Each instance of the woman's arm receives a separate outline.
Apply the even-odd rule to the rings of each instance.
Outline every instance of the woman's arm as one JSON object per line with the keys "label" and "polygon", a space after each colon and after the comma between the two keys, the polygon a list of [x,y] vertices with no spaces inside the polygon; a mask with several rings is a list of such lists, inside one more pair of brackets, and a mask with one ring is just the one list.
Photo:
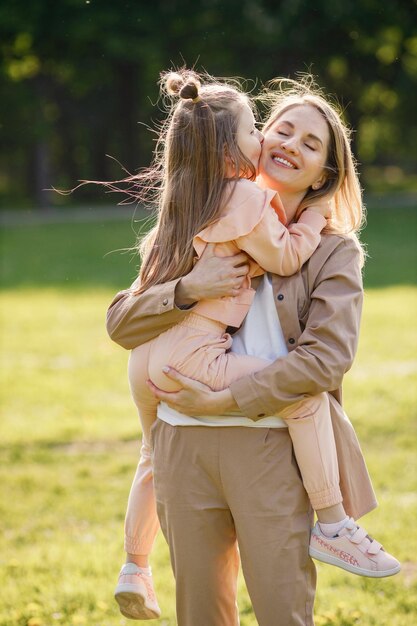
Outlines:
{"label": "woman's arm", "polygon": [[179,322],[187,313],[186,309],[182,310],[175,305],[175,290],[180,279],[168,283],[154,286],[138,296],[133,295],[134,282],[132,288],[117,293],[110,305],[107,312],[106,324],[108,333],[111,339],[126,349],[131,349],[150,340]]}
{"label": "woman's arm", "polygon": [[166,394],[151,386],[156,396],[183,413],[197,415],[222,414],[239,407],[243,414],[255,420],[268,415],[278,414],[285,408],[307,396],[338,389],[345,373],[350,367],[356,352],[363,295],[358,246],[352,239],[337,238],[338,243],[329,255],[324,244],[310,261],[311,266],[322,267],[316,273],[309,311],[305,328],[298,340],[298,345],[288,356],[280,358],[263,370],[235,381],[230,388],[219,392],[214,392],[204,385],[190,380],[171,370],[168,374],[183,384],[185,389],[175,393]]}
{"label": "woman's arm", "polygon": [[[363,294],[359,249],[355,241],[348,238],[340,238],[338,244],[325,261],[315,280],[311,295],[311,301],[305,327],[297,343],[297,347],[285,357],[279,359],[265,369],[234,382],[229,389],[243,413],[254,420],[259,419],[265,415],[277,414],[286,407],[307,397],[325,391],[334,391],[340,387],[345,373],[350,369],[357,349]],[[324,245],[310,262],[312,268],[326,251]]]}
{"label": "woman's arm", "polygon": [[186,276],[164,284],[154,286],[138,296],[133,295],[134,283],[130,289],[119,292],[112,301],[107,312],[107,331],[112,340],[127,349],[131,349],[152,339],[176,324],[186,315],[190,304],[204,298],[213,298],[238,295],[240,287],[249,269],[246,254],[240,253],[234,256],[220,258],[215,255],[215,245],[208,246],[190,273]]}

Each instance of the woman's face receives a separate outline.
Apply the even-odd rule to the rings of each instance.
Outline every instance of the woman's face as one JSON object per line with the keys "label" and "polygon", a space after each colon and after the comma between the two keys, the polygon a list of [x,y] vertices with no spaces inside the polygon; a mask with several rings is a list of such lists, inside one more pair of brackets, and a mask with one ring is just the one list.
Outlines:
{"label": "woman's face", "polygon": [[327,160],[328,149],[330,138],[329,130],[326,122],[320,113],[313,105],[301,104],[286,110],[276,119],[264,134],[264,139],[259,166],[259,171],[264,184],[269,188],[291,194],[304,196],[310,187],[318,189],[325,183],[325,173],[324,166]]}

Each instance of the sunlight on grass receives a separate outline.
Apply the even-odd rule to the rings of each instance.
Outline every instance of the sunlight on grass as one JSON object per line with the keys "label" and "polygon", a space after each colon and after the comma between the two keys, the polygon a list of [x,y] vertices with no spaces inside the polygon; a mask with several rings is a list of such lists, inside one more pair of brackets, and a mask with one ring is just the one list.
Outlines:
{"label": "sunlight on grass", "polygon": [[[126,372],[128,353],[110,342],[104,327],[105,312],[116,286],[126,287],[134,274],[136,261],[122,255],[105,256],[108,251],[133,244],[134,236],[130,223],[74,224],[27,228],[10,228],[3,254],[2,331],[2,363],[0,466],[0,586],[0,626],[125,626],[131,622],[120,615],[112,596],[123,553],[123,522],[128,493],[138,457],[140,433],[138,420],[129,394]],[[318,563],[319,582],[316,605],[316,626],[414,626],[417,608],[417,537],[413,530],[417,514],[417,470],[416,403],[417,341],[416,334],[417,288],[413,287],[415,247],[411,223],[416,214],[403,210],[370,213],[366,232],[371,254],[365,274],[367,288],[359,349],[355,364],[345,378],[344,405],[357,430],[377,493],[380,507],[363,519],[363,525],[403,561],[402,573],[390,579],[372,580],[354,576]],[[159,534],[152,562],[163,617],[152,624],[175,626],[175,591],[166,542]],[[242,626],[257,626],[241,575],[238,598]]]}
{"label": "sunlight on grass", "polygon": [[53,290],[40,292],[25,290],[3,294],[3,308],[14,312],[5,322],[8,328],[4,334],[3,356],[6,366],[4,376],[5,407],[8,417],[7,442],[19,444],[38,441],[63,442],[76,439],[95,438],[104,439],[133,437],[138,435],[138,424],[129,395],[126,371],[128,353],[119,348],[108,339],[104,324],[104,315],[109,299],[109,292],[60,293]]}
{"label": "sunlight on grass", "polygon": [[[4,316],[3,365],[1,468],[2,570],[1,579],[5,600],[0,609],[0,626],[44,626],[55,624],[96,626],[126,624],[111,597],[122,555],[122,532],[126,501],[139,450],[139,428],[126,380],[127,353],[107,340],[102,316],[111,297],[109,290],[62,292],[50,289],[3,292],[3,311],[13,311],[13,315]],[[411,626],[417,598],[416,536],[410,535],[406,547],[401,539],[408,528],[414,526],[417,507],[415,424],[413,412],[415,373],[415,342],[409,331],[415,320],[417,289],[402,287],[367,292],[361,341],[356,363],[346,378],[345,405],[361,439],[380,500],[380,508],[365,518],[365,526],[388,546],[405,563],[403,572],[390,580],[366,580],[320,564],[316,612],[318,626],[348,625]],[[175,626],[174,585],[165,541],[159,536],[152,563],[164,618],[155,623]],[[241,626],[257,626],[242,579],[240,583]]]}

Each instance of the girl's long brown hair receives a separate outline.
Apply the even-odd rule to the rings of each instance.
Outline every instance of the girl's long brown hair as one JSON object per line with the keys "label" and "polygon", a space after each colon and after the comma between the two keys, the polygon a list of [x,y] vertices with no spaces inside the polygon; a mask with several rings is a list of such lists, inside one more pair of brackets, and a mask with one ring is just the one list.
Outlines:
{"label": "girl's long brown hair", "polygon": [[[234,174],[233,179],[243,176],[255,180],[256,173],[252,164],[239,149],[236,138],[240,111],[243,104],[251,105],[249,99],[237,85],[217,81],[206,75],[202,86],[200,76],[188,70],[164,73],[161,77],[162,92],[178,100],[169,106],[169,113],[159,135],[152,166],[147,171],[132,179],[132,183],[138,185],[139,195],[151,200],[157,205],[157,223],[147,236],[137,244],[142,258],[138,287],[132,292],[136,295],[145,291],[152,285],[164,283],[186,274],[192,269],[194,256],[193,237],[204,228],[219,218],[224,201],[225,185],[231,170]],[[226,155],[230,166],[226,168]]]}

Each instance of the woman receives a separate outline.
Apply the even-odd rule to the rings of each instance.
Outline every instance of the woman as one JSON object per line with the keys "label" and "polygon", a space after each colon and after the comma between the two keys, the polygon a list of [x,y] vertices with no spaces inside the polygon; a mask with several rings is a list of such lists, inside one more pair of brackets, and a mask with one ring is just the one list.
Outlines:
{"label": "woman", "polygon": [[[267,429],[261,422],[308,396],[329,391],[345,508],[356,519],[375,506],[373,492],[354,433],[341,408],[339,388],[344,374],[351,365],[356,348],[362,296],[360,265],[361,251],[354,234],[361,222],[362,208],[359,186],[346,134],[339,116],[330,105],[303,85],[293,84],[294,93],[278,95],[265,128],[259,183],[280,193],[290,223],[310,201],[333,195],[332,219],[318,249],[298,274],[285,278],[274,276],[261,284],[255,318],[250,312],[234,348],[261,331],[262,339],[270,332],[271,344],[283,332],[275,350],[276,361],[267,368],[233,383],[230,388],[216,393],[171,371],[170,375],[184,384],[184,390],[169,395],[154,388],[154,393],[163,402],[152,430],[156,494],[161,525],[169,544],[177,587],[177,613],[180,626],[210,625],[231,626],[238,623],[235,603],[238,541],[243,570],[256,617],[261,626],[311,624],[316,571],[308,556],[311,511],[293,457],[289,435],[277,420]],[[233,295],[247,269],[241,255],[229,261],[230,272],[226,276],[223,258],[220,277],[216,277],[216,259],[209,251],[187,277],[151,288],[139,296],[132,296],[129,291],[118,294],[109,309],[108,326],[110,337],[128,349],[150,340],[179,321],[186,313],[174,305],[189,305],[202,298]],[[184,422],[183,416],[209,415],[220,416],[237,409],[252,422],[239,418],[235,427],[221,427],[221,420],[205,418],[203,428],[197,419]],[[279,318],[271,315],[274,301]],[[315,189],[317,179],[325,182]]]}

